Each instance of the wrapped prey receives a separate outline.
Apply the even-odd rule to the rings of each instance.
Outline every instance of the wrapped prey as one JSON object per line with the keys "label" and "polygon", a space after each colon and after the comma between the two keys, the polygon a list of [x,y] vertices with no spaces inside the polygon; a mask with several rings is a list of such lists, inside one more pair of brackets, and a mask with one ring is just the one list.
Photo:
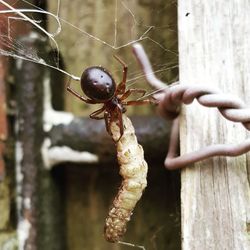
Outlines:
{"label": "wrapped prey", "polygon": [[113,139],[116,143],[117,153],[117,157],[120,168],[120,174],[123,179],[121,185],[109,211],[105,224],[104,233],[106,240],[110,242],[119,242],[120,238],[125,234],[127,222],[129,221],[136,204],[141,197],[144,190],[147,185],[147,173],[148,167],[146,162],[144,159],[144,152],[142,146],[138,144],[134,128],[129,118],[124,113],[122,116],[124,131],[123,135],[121,137],[119,125],[115,121],[110,124],[110,131]]}

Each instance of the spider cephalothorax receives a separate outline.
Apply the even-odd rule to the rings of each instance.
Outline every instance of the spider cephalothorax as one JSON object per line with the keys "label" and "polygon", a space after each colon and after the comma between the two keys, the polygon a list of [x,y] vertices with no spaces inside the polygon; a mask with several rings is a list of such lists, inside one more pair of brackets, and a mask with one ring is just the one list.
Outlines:
{"label": "spider cephalothorax", "polygon": [[123,78],[121,82],[117,86],[111,74],[104,68],[100,66],[95,66],[85,69],[81,77],[81,88],[83,92],[88,98],[86,98],[78,93],[70,87],[70,85],[67,86],[67,90],[81,100],[87,103],[92,104],[103,103],[103,107],[90,114],[90,118],[99,120],[100,119],[105,119],[106,129],[109,134],[111,134],[110,127],[111,122],[117,122],[120,129],[120,137],[122,136],[124,131],[122,119],[122,115],[126,110],[125,106],[130,105],[137,105],[146,104],[154,101],[147,99],[145,100],[123,101],[133,93],[139,93],[143,96],[145,95],[146,91],[142,89],[130,89],[126,90],[127,66],[118,56],[114,56],[123,66]]}

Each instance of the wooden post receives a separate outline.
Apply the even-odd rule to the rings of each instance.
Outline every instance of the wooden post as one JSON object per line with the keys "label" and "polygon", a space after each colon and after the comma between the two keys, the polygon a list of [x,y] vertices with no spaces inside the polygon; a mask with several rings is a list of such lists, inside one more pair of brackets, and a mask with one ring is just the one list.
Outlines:
{"label": "wooden post", "polygon": [[[217,0],[209,1],[180,0],[178,3],[180,79],[181,84],[203,84],[207,86],[216,86],[225,93],[230,93],[243,99],[246,103],[250,104],[250,42],[250,6],[248,1],[221,1]],[[182,187],[181,191],[182,207],[182,249],[250,249],[250,201],[249,174],[250,159],[249,154],[234,158],[218,157],[201,162],[182,171]],[[189,152],[211,144],[222,143],[234,143],[243,141],[249,133],[241,125],[225,121],[216,110],[207,109],[198,105],[194,104],[183,108],[180,131],[181,141],[181,154]]]}

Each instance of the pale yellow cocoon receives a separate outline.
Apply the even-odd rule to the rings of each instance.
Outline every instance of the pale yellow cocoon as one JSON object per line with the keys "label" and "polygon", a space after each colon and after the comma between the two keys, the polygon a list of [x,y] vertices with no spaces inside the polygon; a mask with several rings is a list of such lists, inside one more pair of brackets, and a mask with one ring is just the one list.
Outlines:
{"label": "pale yellow cocoon", "polygon": [[[125,115],[123,115],[124,134],[117,143],[117,154],[118,162],[120,166],[120,174],[123,178],[123,180],[117,195],[114,200],[105,223],[105,237],[108,241],[113,242],[118,242],[123,235],[126,231],[126,225],[130,218],[132,214],[134,208],[136,204],[140,198],[147,184],[147,179],[146,181],[148,167],[146,162],[144,159],[144,152],[140,144],[138,144],[134,128],[129,118]],[[112,133],[112,137],[114,141],[118,140],[120,136],[120,128],[114,121],[111,125],[110,129]]]}

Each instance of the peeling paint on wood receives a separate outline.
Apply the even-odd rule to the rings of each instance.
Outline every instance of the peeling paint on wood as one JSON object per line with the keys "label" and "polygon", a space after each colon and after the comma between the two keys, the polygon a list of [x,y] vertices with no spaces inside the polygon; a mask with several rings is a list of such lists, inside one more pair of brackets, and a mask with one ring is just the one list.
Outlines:
{"label": "peeling paint on wood", "polygon": [[70,123],[73,119],[74,117],[72,113],[60,111],[57,111],[52,108],[51,92],[50,79],[48,75],[44,80],[43,87],[44,85],[44,101],[43,99],[44,112],[43,117],[44,131],[49,132],[53,126],[61,124],[65,124],[66,125]]}
{"label": "peeling paint on wood", "polygon": [[[98,156],[89,152],[85,151],[78,151],[64,145],[60,146],[56,146],[52,147],[51,144],[51,139],[47,136],[44,140],[41,150],[45,167],[47,170],[52,168],[54,165],[69,161],[77,163],[98,163]],[[53,126],[64,125],[66,126],[72,122],[74,118],[73,114],[68,112],[58,111],[54,110],[52,106],[51,89],[51,81],[49,77],[46,77],[43,84],[44,88],[44,95],[43,104],[44,108],[43,119],[43,127],[45,132],[49,133],[53,127]]]}
{"label": "peeling paint on wood", "polygon": [[65,162],[84,163],[90,164],[93,163],[97,163],[99,159],[97,155],[89,153],[90,152],[84,151],[80,151],[74,150],[71,148],[67,146],[57,146],[51,147],[51,140],[47,137],[44,141],[42,148],[43,161],[47,170],[49,170],[54,166],[61,163]]}

